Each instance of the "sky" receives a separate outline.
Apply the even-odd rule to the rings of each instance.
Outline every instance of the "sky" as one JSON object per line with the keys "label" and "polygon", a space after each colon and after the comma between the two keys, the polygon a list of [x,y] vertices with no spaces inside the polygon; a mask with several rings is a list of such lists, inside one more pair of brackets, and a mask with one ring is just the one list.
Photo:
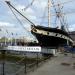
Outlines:
{"label": "sky", "polygon": [[[15,37],[17,38],[23,36],[27,36],[31,38],[32,37],[34,38],[29,31],[30,31],[31,27],[31,23],[30,23],[16,12],[13,10],[16,15],[20,20],[25,28],[25,29],[23,28],[19,22],[15,17],[13,13],[11,11],[7,4],[6,5],[5,0],[0,0],[0,27],[1,31],[0,32],[0,36],[3,37],[3,36],[6,37]],[[10,1],[13,6],[17,9],[31,21],[36,25],[48,26],[48,20],[46,16],[47,16],[47,0],[8,0],[9,1]],[[60,3],[61,4],[60,7],[64,6],[63,7],[62,12],[63,12],[65,16],[65,20],[68,25],[67,26],[69,30],[70,31],[74,31],[75,29],[75,0],[54,0],[54,4],[57,5],[57,3]],[[50,26],[52,27],[56,27],[57,25],[55,23],[56,18],[55,16],[51,16],[50,21]],[[51,4],[50,12],[51,10],[51,15],[55,15],[55,11]],[[29,5],[30,5],[26,10],[24,9]],[[29,4],[33,1],[33,4],[31,5]],[[41,18],[44,17],[45,14],[45,18]],[[10,34],[14,33],[13,34],[13,35]],[[56,7],[57,9],[57,6]]]}

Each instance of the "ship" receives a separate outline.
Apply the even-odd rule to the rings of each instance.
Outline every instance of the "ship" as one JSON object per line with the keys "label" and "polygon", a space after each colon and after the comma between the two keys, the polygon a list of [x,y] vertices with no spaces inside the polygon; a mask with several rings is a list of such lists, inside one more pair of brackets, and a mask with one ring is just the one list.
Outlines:
{"label": "ship", "polygon": [[[58,11],[55,7],[54,2],[53,0],[48,0],[48,27],[42,26],[36,25],[38,26],[32,25],[31,28],[31,33],[36,37],[39,42],[41,46],[48,47],[53,47],[51,48],[58,47],[66,45],[72,45],[73,44],[73,40],[72,39],[66,30],[64,26],[65,24],[63,19],[65,18],[61,18],[63,16],[60,14],[62,14],[59,2],[58,5]],[[56,16],[59,20],[60,18],[62,19],[62,21],[61,24],[60,22],[61,26],[60,28],[56,27],[54,28],[50,27],[50,6],[51,4],[49,3],[52,3],[56,13]],[[61,21],[61,20],[60,20],[60,21]]]}
{"label": "ship", "polygon": [[38,40],[40,45],[44,47],[49,47],[53,48],[62,46],[67,45],[72,45],[73,41],[71,37],[70,37],[68,33],[60,29],[55,28],[51,28],[42,26],[36,26],[32,25],[32,26],[31,30],[32,28],[31,32],[37,39]]}
{"label": "ship", "polygon": [[[44,26],[36,25],[32,22],[25,16],[20,12],[13,6],[9,3],[11,2],[6,1],[6,3],[7,3],[9,7],[11,7],[16,11],[23,17],[32,24],[31,27],[31,32],[37,39],[40,46],[44,47],[48,47],[53,48],[62,46],[67,45],[72,45],[73,44],[73,40],[72,39],[68,33],[64,28],[64,24],[63,26],[62,24],[60,29],[57,27],[54,28],[50,27],[50,3],[49,5],[50,1],[51,0],[48,0],[48,27]],[[52,3],[55,9],[57,18],[60,19],[60,17],[63,17],[59,14],[61,14],[61,12],[62,11],[56,11],[56,9],[53,1]],[[60,6],[58,3],[59,10],[60,10],[60,8],[59,5]]]}

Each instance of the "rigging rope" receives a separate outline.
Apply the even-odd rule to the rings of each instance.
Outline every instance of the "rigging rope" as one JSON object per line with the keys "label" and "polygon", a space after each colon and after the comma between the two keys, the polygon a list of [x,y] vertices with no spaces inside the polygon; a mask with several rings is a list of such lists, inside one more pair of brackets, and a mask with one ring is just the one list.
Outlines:
{"label": "rigging rope", "polygon": [[24,26],[22,23],[13,11],[11,7],[8,5],[10,9],[14,15],[15,17],[23,28],[24,29],[28,31]]}
{"label": "rigging rope", "polygon": [[[60,7],[58,12],[56,8],[53,0],[51,0],[51,2],[54,8],[56,15],[56,16],[60,21],[60,22],[63,27],[63,24],[61,20],[62,16],[60,15],[61,11]],[[61,18],[60,19],[60,17],[61,17]]]}
{"label": "rigging rope", "polygon": [[[13,11],[12,9],[13,7],[13,9],[17,11],[15,12],[17,12],[23,17],[27,20],[34,25],[30,20],[20,13],[20,12],[11,5],[7,3],[10,9],[14,15],[15,17],[23,28],[25,30],[29,32],[31,31],[27,29],[26,29],[23,24]],[[11,7],[12,7],[12,8],[11,8]]]}
{"label": "rigging rope", "polygon": [[13,6],[11,5],[9,1],[5,1],[7,5],[9,5],[11,7],[17,12],[25,19],[30,23],[33,25],[36,25],[31,21],[19,11]]}
{"label": "rigging rope", "polygon": [[[9,33],[7,29],[3,28],[3,29],[6,33],[8,37],[9,36],[10,37]],[[2,31],[2,27],[0,30]],[[4,33],[4,32],[3,31],[3,33]]]}
{"label": "rigging rope", "polygon": [[32,1],[29,5],[24,8],[24,12],[25,11],[31,6],[32,6],[35,0],[32,0]]}
{"label": "rigging rope", "polygon": [[[65,4],[75,1],[75,0],[69,0],[69,1],[61,3],[59,4]],[[58,6],[58,4],[54,4],[54,6]],[[52,5],[51,7],[53,7]]]}
{"label": "rigging rope", "polygon": [[[56,13],[57,18],[60,19],[60,23],[61,23],[62,26],[67,25],[65,26],[67,30],[68,33],[69,31],[67,24],[68,25],[65,21],[64,16],[65,15],[60,15],[60,14],[64,14],[65,13],[61,13],[61,9],[59,7],[59,13],[58,12],[55,7],[54,2],[52,2],[54,8]],[[58,13],[59,15],[60,16],[57,15]],[[52,1],[53,1],[54,0],[52,0]],[[62,18],[60,18],[60,17],[61,17]]]}

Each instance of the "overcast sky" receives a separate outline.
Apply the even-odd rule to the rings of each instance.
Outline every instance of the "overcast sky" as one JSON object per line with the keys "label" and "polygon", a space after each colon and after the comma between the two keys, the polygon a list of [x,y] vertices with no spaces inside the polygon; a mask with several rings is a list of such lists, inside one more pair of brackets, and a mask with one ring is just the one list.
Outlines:
{"label": "overcast sky", "polygon": [[[14,35],[15,38],[16,34],[18,36],[27,36],[31,34],[26,31],[31,29],[30,28],[31,24],[28,22],[26,20],[13,10],[14,12],[21,21],[26,29],[27,30],[23,29],[23,28],[17,20],[11,11],[8,6],[5,2],[5,0],[0,0],[0,27],[2,31],[1,30],[0,35],[5,36],[12,36],[10,35],[13,31]],[[16,8],[30,20],[35,24],[37,25],[41,25],[40,24],[44,26],[48,26],[48,21],[46,16],[43,20],[42,17],[43,15],[47,16],[47,0],[10,0],[11,4]],[[68,27],[69,31],[71,31],[75,30],[75,0],[54,0],[55,5],[57,5],[57,3],[61,3],[61,8],[63,5],[63,13],[65,13],[65,17],[67,24],[68,22]],[[51,27],[56,27],[55,23],[54,25],[55,21],[55,18],[57,17],[51,16],[50,23],[51,21]],[[53,14],[55,14],[54,8],[51,7],[51,14],[55,15]],[[34,1],[32,5],[33,6],[28,7],[25,11],[25,8],[33,1]],[[8,34],[5,33],[8,32]]]}

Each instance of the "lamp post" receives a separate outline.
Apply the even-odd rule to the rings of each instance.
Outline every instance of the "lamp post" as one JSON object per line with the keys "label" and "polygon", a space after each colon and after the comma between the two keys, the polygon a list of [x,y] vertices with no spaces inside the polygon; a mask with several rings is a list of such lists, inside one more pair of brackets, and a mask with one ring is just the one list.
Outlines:
{"label": "lamp post", "polygon": [[4,37],[5,43],[5,47],[6,45],[6,37]]}
{"label": "lamp post", "polygon": [[[15,39],[15,45],[17,45],[17,42],[15,37],[14,41]],[[16,35],[17,37],[17,32]]]}
{"label": "lamp post", "polygon": [[12,37],[11,35],[11,45],[12,47],[13,37],[12,39],[13,33],[11,33]]}

